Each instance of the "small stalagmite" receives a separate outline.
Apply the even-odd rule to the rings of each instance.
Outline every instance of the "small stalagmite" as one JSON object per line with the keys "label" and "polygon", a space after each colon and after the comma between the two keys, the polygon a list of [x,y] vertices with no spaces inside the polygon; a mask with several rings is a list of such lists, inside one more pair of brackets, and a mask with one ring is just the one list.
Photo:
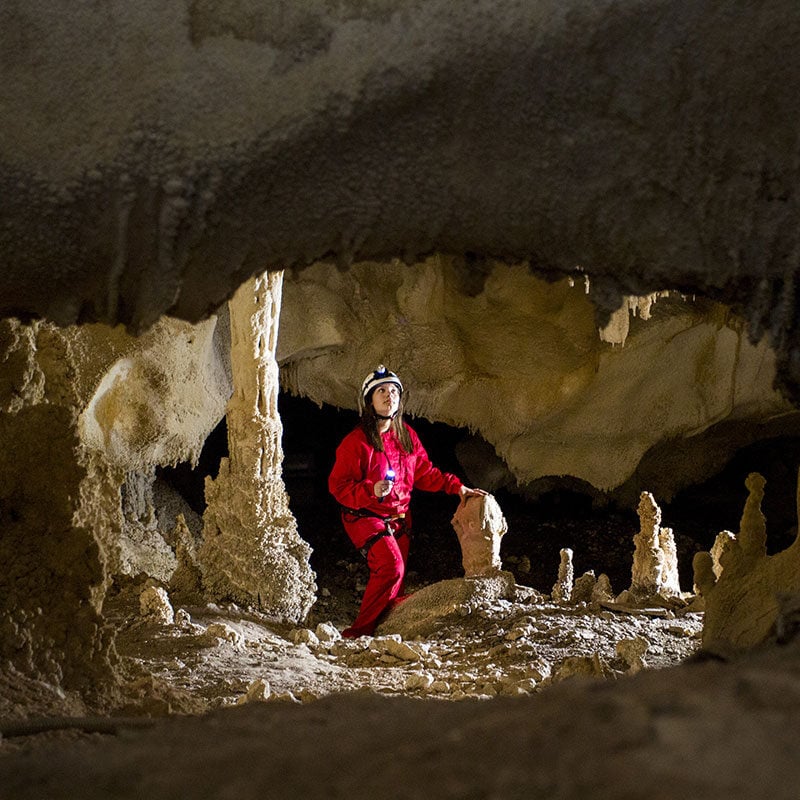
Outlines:
{"label": "small stalagmite", "polygon": [[638,510],[640,521],[640,532],[634,536],[635,548],[632,569],[632,582],[629,592],[629,599],[637,602],[655,598],[675,598],[681,595],[678,571],[677,554],[672,529],[661,527],[661,510],[650,492],[641,492]]}
{"label": "small stalagmite", "polygon": [[492,495],[467,498],[465,502],[460,503],[452,519],[452,524],[458,537],[462,552],[462,561],[466,578],[490,575],[501,571],[500,546],[502,537],[507,531],[507,523],[499,505]]}
{"label": "small stalagmite", "polygon": [[552,597],[555,602],[570,602],[574,586],[573,551],[569,548],[564,548],[560,550],[560,561],[557,581],[554,585],[552,591]]}

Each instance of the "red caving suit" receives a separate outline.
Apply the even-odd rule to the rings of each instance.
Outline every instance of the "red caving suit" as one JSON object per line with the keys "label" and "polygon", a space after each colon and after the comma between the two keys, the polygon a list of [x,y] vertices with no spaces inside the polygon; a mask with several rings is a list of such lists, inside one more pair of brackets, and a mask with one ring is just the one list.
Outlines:
{"label": "red caving suit", "polygon": [[[398,531],[398,536],[383,536],[372,544],[366,556],[370,574],[357,619],[342,635],[349,637],[372,634],[383,611],[393,605],[402,591],[409,546],[411,522],[408,510],[412,488],[428,491],[443,491],[449,494],[458,494],[463,483],[454,475],[442,472],[432,464],[416,433],[406,424],[412,443],[412,453],[406,453],[392,430],[382,435],[384,452],[377,451],[369,442],[361,426],[355,429],[343,439],[336,451],[336,459],[328,481],[329,491],[343,507],[375,512],[383,518],[405,513],[405,531]],[[342,512],[344,529],[358,550],[374,536],[384,531],[386,524],[383,519],[368,516],[358,517]],[[384,479],[389,468],[396,472],[392,492],[380,502],[373,492],[374,483]]]}

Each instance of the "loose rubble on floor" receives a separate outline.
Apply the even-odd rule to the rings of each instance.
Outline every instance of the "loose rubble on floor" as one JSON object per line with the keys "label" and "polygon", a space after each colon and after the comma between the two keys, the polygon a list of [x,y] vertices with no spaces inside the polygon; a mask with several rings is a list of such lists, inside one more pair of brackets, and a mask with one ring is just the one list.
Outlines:
{"label": "loose rubble on floor", "polygon": [[[293,626],[232,603],[183,602],[153,578],[130,579],[108,592],[103,615],[115,627],[120,683],[117,704],[102,712],[118,717],[155,717],[173,714],[200,714],[217,708],[255,702],[307,703],[333,693],[362,692],[446,701],[472,700],[531,695],[572,677],[611,681],[646,670],[676,665],[700,649],[703,621],[703,600],[678,588],[670,531],[659,527],[660,513],[650,497],[643,496],[631,587],[615,595],[606,574],[574,576],[572,550],[562,549],[558,574],[549,595],[521,583],[528,568],[524,558],[508,558],[509,571],[500,563],[498,543],[506,524],[491,498],[466,505],[457,520],[464,553],[464,577],[415,586],[413,572],[408,577],[410,597],[382,622],[375,635],[343,640],[340,632],[355,616],[368,574],[365,562],[341,560],[320,585],[316,603],[302,626]],[[81,713],[41,685],[30,693],[30,704],[0,709],[5,720]]]}
{"label": "loose rubble on floor", "polygon": [[612,680],[648,668],[655,669],[679,663],[698,650],[703,614],[685,603],[667,606],[613,608],[612,602],[557,602],[527,587],[517,586],[515,600],[498,599],[456,607],[429,636],[404,639],[399,633],[348,640],[339,635],[344,621],[320,621],[312,627],[286,627],[232,605],[177,608],[171,624],[163,611],[147,617],[128,617],[124,608],[134,601],[134,587],[120,593],[111,607],[120,614],[117,648],[125,663],[127,705],[117,711],[124,714],[197,713],[222,706],[255,701],[307,702],[331,693],[365,690],[383,694],[399,694],[446,700],[477,699],[534,693],[566,678],[581,676]]}

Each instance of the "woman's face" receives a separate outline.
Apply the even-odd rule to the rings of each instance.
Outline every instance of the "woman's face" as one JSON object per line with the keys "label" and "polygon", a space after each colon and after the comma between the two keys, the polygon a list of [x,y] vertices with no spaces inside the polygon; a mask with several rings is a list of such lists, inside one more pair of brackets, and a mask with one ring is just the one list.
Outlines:
{"label": "woman's face", "polygon": [[399,410],[400,395],[400,391],[396,384],[390,383],[386,383],[378,386],[372,393],[372,404],[373,408],[378,415],[386,417],[394,415]]}

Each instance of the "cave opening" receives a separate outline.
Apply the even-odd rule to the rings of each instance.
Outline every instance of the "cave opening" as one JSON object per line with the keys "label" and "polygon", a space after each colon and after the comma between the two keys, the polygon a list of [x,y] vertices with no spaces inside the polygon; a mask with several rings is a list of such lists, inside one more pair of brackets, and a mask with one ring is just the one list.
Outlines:
{"label": "cave opening", "polygon": [[[560,548],[572,548],[576,576],[588,570],[608,575],[616,592],[630,585],[634,535],[640,530],[635,504],[628,505],[579,486],[572,479],[550,479],[549,488],[533,497],[511,484],[492,490],[510,526],[500,550],[505,568],[513,572],[518,582],[549,594],[558,570]],[[786,436],[760,441],[740,449],[718,473],[666,500],[656,499],[662,509],[662,525],[674,529],[681,585],[685,592],[693,589],[692,559],[696,552],[710,549],[720,530],[737,532],[747,493],[744,481],[750,472],[759,472],[768,480],[763,509],[767,522],[767,552],[776,553],[788,547],[796,536],[796,513],[793,502],[800,458],[800,437]],[[357,414],[282,392],[279,407],[284,428],[284,478],[301,534],[313,546],[312,565],[323,583],[340,560],[353,561],[358,559],[340,525],[337,506],[327,491],[327,479],[339,440],[357,424]],[[450,522],[454,508],[453,499],[417,491],[412,502],[414,541],[409,560],[409,577],[422,585],[462,575],[461,552]],[[459,443],[473,437],[469,430],[408,416],[435,464],[473,484],[457,456]]]}
{"label": "cave opening", "polygon": [[201,517],[206,510],[205,477],[217,478],[221,459],[228,456],[227,419],[224,415],[205,440],[196,464],[181,462],[171,466],[160,466],[156,468],[156,479],[165,482],[178,492],[194,512]]}

